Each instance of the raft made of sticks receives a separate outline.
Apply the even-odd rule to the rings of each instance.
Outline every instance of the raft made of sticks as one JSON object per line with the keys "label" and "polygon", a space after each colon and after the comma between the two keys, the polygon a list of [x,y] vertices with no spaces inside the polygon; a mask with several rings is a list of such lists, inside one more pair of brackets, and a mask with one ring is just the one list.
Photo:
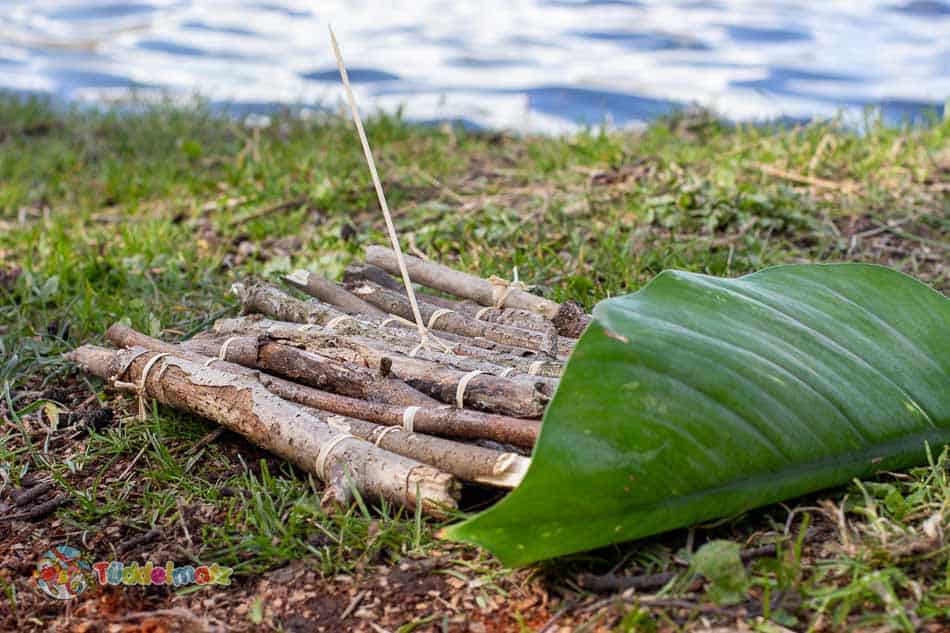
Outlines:
{"label": "raft made of sticks", "polygon": [[383,256],[376,253],[368,263],[349,268],[346,283],[339,284],[311,272],[297,271],[283,278],[288,285],[313,297],[302,300],[271,284],[254,279],[240,280],[231,286],[245,316],[217,320],[213,327],[177,344],[159,340],[117,323],[105,335],[118,350],[85,345],[68,354],[69,358],[116,389],[135,392],[141,416],[145,414],[144,398],[213,420],[325,482],[324,503],[349,503],[355,491],[368,499],[383,499],[440,518],[456,508],[462,482],[509,489],[519,484],[531,463],[525,452],[537,441],[545,408],[557,387],[565,354],[575,343],[549,314],[562,319],[570,310],[513,286],[491,300],[499,305],[484,306],[486,285],[500,285],[466,275],[443,282],[443,271],[415,258],[406,258],[412,274],[435,291],[454,293],[454,298],[423,292],[416,297],[417,314]]}

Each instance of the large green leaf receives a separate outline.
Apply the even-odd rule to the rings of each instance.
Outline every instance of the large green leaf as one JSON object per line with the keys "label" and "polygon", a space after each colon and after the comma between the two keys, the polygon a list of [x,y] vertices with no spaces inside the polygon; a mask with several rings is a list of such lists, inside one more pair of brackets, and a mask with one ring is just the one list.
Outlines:
{"label": "large green leaf", "polygon": [[498,505],[445,531],[448,537],[483,545],[508,564],[520,564],[644,536],[741,511],[838,484],[885,469],[905,467],[924,460],[926,443],[935,449],[950,441],[950,299],[911,278],[886,268],[860,264],[778,266],[737,279],[726,279],[666,270],[638,293],[603,301],[594,309],[594,320],[577,345],[546,415],[530,468],[522,484]]}

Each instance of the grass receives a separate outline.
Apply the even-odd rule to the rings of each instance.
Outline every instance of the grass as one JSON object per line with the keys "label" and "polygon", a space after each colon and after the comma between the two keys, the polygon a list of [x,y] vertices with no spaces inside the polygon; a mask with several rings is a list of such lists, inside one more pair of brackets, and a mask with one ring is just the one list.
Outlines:
{"label": "grass", "polygon": [[[406,561],[443,560],[438,587],[463,595],[453,614],[469,603],[515,630],[545,624],[624,630],[687,630],[742,620],[758,630],[869,628],[935,631],[950,621],[949,454],[936,446],[930,464],[720,522],[520,570],[505,570],[481,551],[435,541],[435,525],[397,508],[357,504],[344,513],[320,510],[320,484],[230,434],[192,450],[214,427],[203,420],[155,407],[139,422],[132,397],[107,393],[60,358],[63,351],[96,340],[117,319],[169,340],[189,336],[236,309],[226,290],[239,277],[305,267],[334,277],[370,243],[384,243],[383,225],[354,133],[346,120],[279,116],[258,132],[202,107],[147,106],[130,113],[63,111],[42,101],[0,97],[0,409],[4,416],[0,445],[5,494],[29,472],[49,472],[69,502],[19,534],[0,522],[6,569],[0,573],[7,625],[38,629],[84,617],[111,618],[123,609],[89,606],[85,616],[50,607],[27,581],[37,556],[52,544],[69,541],[104,557],[141,553],[152,560],[213,561],[235,567],[235,585],[200,610],[235,627],[295,630],[290,596],[278,607],[273,596],[285,570],[303,570],[316,586],[303,602],[315,611],[340,613],[353,594],[343,578],[403,573]],[[704,114],[664,120],[634,134],[589,130],[563,140],[410,126],[397,118],[378,116],[367,125],[398,227],[410,247],[457,268],[510,277],[513,269],[553,300],[577,300],[588,308],[604,297],[635,290],[666,267],[733,276],[785,262],[857,260],[882,263],[903,270],[946,292],[950,287],[947,238],[950,222],[950,121],[935,121],[925,127],[890,128],[870,118],[862,135],[828,122],[799,127],[727,126]],[[756,561],[738,578],[742,600],[730,606],[713,606],[692,580],[695,548],[717,538],[743,545],[777,541],[777,555]],[[676,578],[656,594],[593,597],[575,584],[577,572],[676,572]],[[452,628],[438,611],[408,612],[395,603],[386,627]],[[203,592],[158,593],[135,589],[151,609],[180,604],[195,608]],[[91,423],[89,397],[113,407],[123,422]],[[157,527],[162,535],[125,553],[122,544]],[[274,204],[300,199],[285,210],[251,217]],[[230,591],[251,608],[226,607]],[[337,595],[334,605],[321,603],[320,593]]]}

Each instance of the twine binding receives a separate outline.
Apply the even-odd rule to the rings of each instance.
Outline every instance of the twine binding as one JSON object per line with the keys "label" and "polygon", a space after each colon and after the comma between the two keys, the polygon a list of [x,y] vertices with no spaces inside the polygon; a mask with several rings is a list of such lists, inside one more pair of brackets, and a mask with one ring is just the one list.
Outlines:
{"label": "twine binding", "polygon": [[[137,395],[139,420],[144,421],[146,417],[145,399],[146,393],[146,382],[150,371],[160,359],[170,355],[167,353],[159,353],[150,358],[144,367],[138,383],[131,383],[118,380],[118,374],[112,381],[115,388],[134,392]],[[141,356],[150,350],[142,350],[136,354],[128,361],[127,368],[140,356]]]}
{"label": "twine binding", "polygon": [[456,394],[456,404],[457,408],[462,409],[464,408],[464,397],[465,391],[470,381],[477,376],[486,373],[486,372],[479,370],[473,370],[462,377],[458,384]]}
{"label": "twine binding", "polygon": [[476,313],[474,318],[477,320],[482,320],[485,315],[491,310],[498,309],[493,306],[487,306],[479,309]]}
{"label": "twine binding", "polygon": [[513,267],[513,279],[509,281],[496,276],[491,276],[488,281],[493,285],[492,292],[492,297],[495,309],[500,309],[504,308],[509,295],[516,290],[526,291],[530,288],[519,280],[518,271],[517,267]]}
{"label": "twine binding", "polygon": [[408,406],[403,413],[403,429],[407,432],[412,433],[414,428],[414,418],[416,414],[422,407],[416,406]]}
{"label": "twine binding", "polygon": [[430,329],[435,329],[435,324],[438,318],[448,314],[455,313],[455,311],[451,309],[445,308],[439,308],[433,312],[430,316],[427,327]]}
{"label": "twine binding", "polygon": [[391,432],[400,430],[400,428],[396,426],[391,426],[389,427],[381,427],[372,433],[377,436],[373,442],[377,447],[381,447],[381,443],[385,436]]}
{"label": "twine binding", "polygon": [[223,361],[227,361],[227,352],[230,345],[235,339],[240,338],[240,336],[233,336],[227,339],[226,339],[219,350],[218,359]]}
{"label": "twine binding", "polygon": [[328,478],[326,471],[327,461],[334,450],[343,442],[347,440],[354,440],[359,438],[347,433],[340,433],[323,445],[315,461],[315,471],[321,475],[321,477],[325,482]]}
{"label": "twine binding", "polygon": [[330,320],[326,325],[327,328],[332,330],[341,322],[347,319],[352,319],[353,317],[346,315],[338,315]]}

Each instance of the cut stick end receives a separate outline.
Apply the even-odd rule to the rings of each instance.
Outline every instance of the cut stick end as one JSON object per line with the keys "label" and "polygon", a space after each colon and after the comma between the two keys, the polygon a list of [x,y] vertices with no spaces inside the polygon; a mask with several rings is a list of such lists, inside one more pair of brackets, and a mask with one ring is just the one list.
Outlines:
{"label": "cut stick end", "polygon": [[512,453],[507,453],[500,456],[494,467],[492,475],[481,475],[474,480],[479,483],[496,487],[512,489],[518,486],[523,479],[531,463],[531,459]]}
{"label": "cut stick end", "polygon": [[115,350],[93,345],[84,345],[64,355],[66,359],[76,364],[84,371],[100,377],[106,379],[112,376],[113,370],[116,362],[117,354]]}
{"label": "cut stick end", "polygon": [[407,479],[408,496],[417,504],[421,504],[423,511],[427,514],[441,518],[446,518],[449,512],[457,509],[461,490],[461,483],[453,476],[430,466],[423,465],[412,469]]}
{"label": "cut stick end", "polygon": [[243,282],[239,281],[233,283],[230,288],[230,294],[234,295],[242,304],[246,302],[249,292],[249,286]]}
{"label": "cut stick end", "polygon": [[299,288],[306,287],[310,276],[309,272],[304,270],[298,269],[282,277],[283,280],[290,285]]}
{"label": "cut stick end", "polygon": [[571,338],[579,338],[590,321],[590,317],[584,311],[578,303],[572,301],[568,301],[559,305],[556,314],[550,317],[555,327],[560,335]]}
{"label": "cut stick end", "polygon": [[118,343],[125,339],[126,337],[133,329],[120,322],[116,322],[109,327],[106,332],[106,339],[114,344],[124,346],[124,344]]}

